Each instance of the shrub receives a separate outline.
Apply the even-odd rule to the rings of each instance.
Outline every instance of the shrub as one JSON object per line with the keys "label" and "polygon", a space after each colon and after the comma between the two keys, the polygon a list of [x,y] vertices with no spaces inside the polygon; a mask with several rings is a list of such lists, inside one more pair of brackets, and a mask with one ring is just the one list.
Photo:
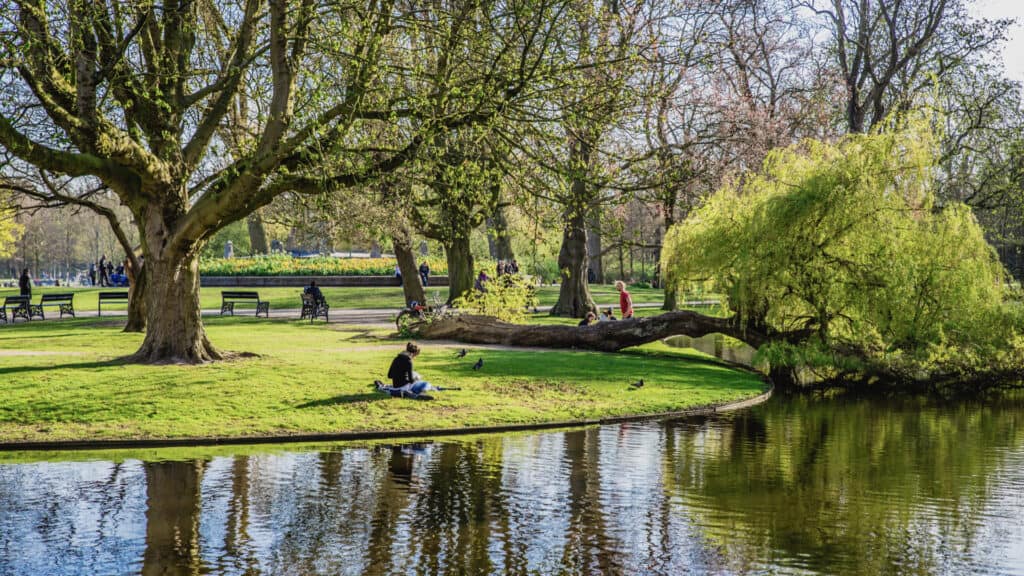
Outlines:
{"label": "shrub", "polygon": [[459,309],[477,314],[494,317],[505,322],[522,322],[528,308],[535,307],[537,303],[532,279],[528,277],[507,275],[487,281],[484,285],[484,291],[473,290],[453,302],[453,306]]}

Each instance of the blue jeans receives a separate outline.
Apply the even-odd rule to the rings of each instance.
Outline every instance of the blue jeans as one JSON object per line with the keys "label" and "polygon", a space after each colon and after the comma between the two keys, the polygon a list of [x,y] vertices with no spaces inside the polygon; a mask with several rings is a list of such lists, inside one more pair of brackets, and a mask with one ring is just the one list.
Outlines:
{"label": "blue jeans", "polygon": [[384,386],[381,390],[388,393],[393,397],[401,397],[406,394],[419,395],[430,389],[430,384],[426,381],[418,381],[403,387]]}

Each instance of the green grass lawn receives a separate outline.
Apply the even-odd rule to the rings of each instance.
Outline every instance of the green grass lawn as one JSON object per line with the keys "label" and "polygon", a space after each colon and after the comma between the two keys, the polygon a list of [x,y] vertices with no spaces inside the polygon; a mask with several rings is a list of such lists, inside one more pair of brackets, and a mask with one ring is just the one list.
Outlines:
{"label": "green grass lawn", "polygon": [[[208,319],[207,329],[214,344],[225,350],[255,353],[259,355],[200,366],[144,366],[119,364],[116,359],[135,350],[143,336],[119,332],[119,322],[91,319],[0,325],[0,433],[2,440],[120,439],[250,435],[441,428],[517,423],[535,423],[674,410],[754,396],[765,387],[758,377],[720,365],[693,351],[682,351],[657,343],[617,355],[579,351],[516,351],[473,348],[465,359],[456,359],[453,348],[426,343],[415,368],[436,385],[463,387],[462,391],[438,392],[433,402],[392,399],[372,391],[369,385],[376,377],[383,380],[388,364],[405,342],[387,339],[385,331],[369,332],[354,327],[289,321],[268,321],[237,317]],[[647,386],[633,391],[627,383],[644,377]],[[484,369],[476,373],[469,368],[479,357],[485,360]]]}
{"label": "green grass lawn", "polygon": [[[390,308],[398,310],[404,305],[401,287],[356,287],[334,288],[322,288],[331,308],[371,309]],[[270,287],[250,288],[240,287],[236,288],[203,288],[200,295],[202,308],[207,309],[220,309],[222,290],[257,290],[262,299],[269,301],[271,309],[301,309],[301,288],[289,288]],[[96,311],[97,307],[98,292],[125,290],[127,288],[98,288],[34,287],[33,292],[33,302],[38,302],[40,294],[75,292],[74,303],[76,310]],[[597,285],[590,287],[594,298],[601,307],[618,306],[618,294],[611,285]],[[664,293],[658,289],[638,289],[630,290],[635,303],[662,303]],[[540,305],[553,305],[558,299],[559,286],[543,286],[538,289]],[[447,299],[448,287],[427,287],[428,300],[434,293],[442,300]],[[125,310],[125,303],[105,303],[104,310]],[[0,297],[18,294],[17,288],[0,289]]]}

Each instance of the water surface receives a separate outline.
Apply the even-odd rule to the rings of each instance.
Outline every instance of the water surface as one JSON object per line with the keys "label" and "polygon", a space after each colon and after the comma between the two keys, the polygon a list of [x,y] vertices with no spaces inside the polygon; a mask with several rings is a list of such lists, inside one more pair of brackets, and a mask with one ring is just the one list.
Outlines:
{"label": "water surface", "polygon": [[746,413],[717,417],[607,426],[578,430],[363,447],[282,448],[265,453],[183,459],[180,452],[112,453],[90,461],[43,462],[6,454],[0,468],[0,574],[733,574],[1024,574],[1024,401],[1019,397],[981,403],[779,397]]}

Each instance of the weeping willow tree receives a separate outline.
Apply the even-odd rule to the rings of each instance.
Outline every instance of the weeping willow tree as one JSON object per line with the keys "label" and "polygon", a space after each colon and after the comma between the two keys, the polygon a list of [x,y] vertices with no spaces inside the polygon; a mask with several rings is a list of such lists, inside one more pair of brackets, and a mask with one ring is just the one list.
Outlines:
{"label": "weeping willow tree", "polygon": [[818,382],[853,384],[884,382],[933,384],[1019,378],[1021,362],[1020,312],[1008,302],[1008,278],[970,210],[961,204],[936,205],[933,192],[937,141],[924,121],[909,121],[901,131],[848,136],[835,144],[811,141],[770,153],[760,173],[723,187],[687,220],[669,230],[662,266],[676,285],[710,281],[723,296],[739,328],[762,337],[761,351],[778,375],[794,381],[794,369]]}

